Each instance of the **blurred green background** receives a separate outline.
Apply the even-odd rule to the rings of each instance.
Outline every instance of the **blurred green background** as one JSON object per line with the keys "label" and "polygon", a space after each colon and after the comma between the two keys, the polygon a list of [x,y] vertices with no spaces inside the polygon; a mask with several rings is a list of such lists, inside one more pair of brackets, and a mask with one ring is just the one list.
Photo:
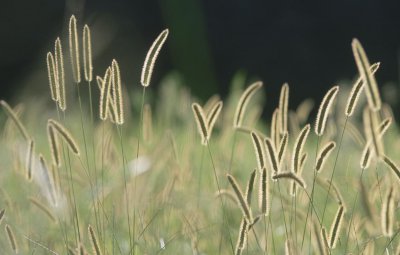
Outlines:
{"label": "blurred green background", "polygon": [[261,78],[266,86],[268,104],[275,105],[282,82],[289,82],[291,89],[291,102],[295,105],[306,97],[320,98],[330,86],[340,81],[353,79],[357,72],[352,55],[350,43],[353,37],[359,38],[368,53],[371,62],[381,61],[382,65],[377,75],[380,85],[390,83],[397,84],[399,77],[400,28],[399,1],[387,1],[355,0],[326,2],[308,1],[208,1],[192,0],[128,1],[118,0],[112,1],[98,0],[80,1],[76,0],[68,1],[46,0],[24,1],[3,1],[0,13],[0,28],[2,34],[0,44],[0,99],[13,100],[22,91],[31,96],[41,95],[48,90],[45,63],[46,52],[52,50],[54,41],[59,34],[66,44],[67,36],[66,29],[70,15],[76,14],[80,28],[86,22],[92,29],[94,57],[94,71],[96,75],[102,74],[113,58],[119,60],[124,81],[127,86],[139,86],[140,72],[147,50],[157,35],[166,27],[170,29],[170,35],[157,63],[152,86],[156,87],[159,80],[171,71],[177,71],[182,75],[184,82],[194,94],[203,99],[217,92],[223,96],[227,93],[233,75],[239,70],[244,70],[251,79]]}

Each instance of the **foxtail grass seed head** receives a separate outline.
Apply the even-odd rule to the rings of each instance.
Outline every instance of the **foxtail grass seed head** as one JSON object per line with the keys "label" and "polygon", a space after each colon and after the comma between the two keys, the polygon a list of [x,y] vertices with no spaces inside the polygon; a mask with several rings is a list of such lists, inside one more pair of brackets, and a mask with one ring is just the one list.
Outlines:
{"label": "foxtail grass seed head", "polygon": [[48,76],[49,83],[51,95],[52,100],[56,102],[60,99],[59,98],[58,91],[59,93],[57,74],[56,67],[54,59],[52,52],[48,52],[47,55],[46,59]]}
{"label": "foxtail grass seed head", "polygon": [[30,140],[28,147],[26,161],[26,169],[28,182],[32,180],[32,171],[34,163],[34,159],[33,154],[34,156],[34,151],[35,145],[34,140]]}
{"label": "foxtail grass seed head", "polygon": [[219,103],[221,100],[220,96],[217,94],[215,94],[209,98],[203,106],[203,109],[206,114],[207,112],[207,119],[210,117],[208,116],[212,108],[215,107],[215,104]]}
{"label": "foxtail grass seed head", "polygon": [[214,105],[207,114],[207,123],[209,132],[209,136],[211,137],[212,131],[218,117],[219,116],[223,106],[223,102],[221,101],[217,102],[219,103],[214,104]]}
{"label": "foxtail grass seed head", "polygon": [[9,244],[11,248],[15,254],[18,254],[18,245],[14,234],[11,228],[7,223],[5,226],[5,230],[8,238]]}
{"label": "foxtail grass seed head", "polygon": [[192,104],[192,109],[194,114],[198,130],[201,137],[201,144],[203,145],[207,145],[209,134],[208,125],[206,121],[206,118],[204,114],[203,110],[199,104],[195,103]]}
{"label": "foxtail grass seed head", "polygon": [[333,141],[329,142],[320,150],[320,151],[317,157],[316,170],[318,172],[320,172],[322,170],[325,163],[327,159],[333,150],[336,146],[336,143]]}
{"label": "foxtail grass seed head", "polygon": [[340,205],[333,222],[330,229],[329,241],[329,245],[330,249],[334,249],[336,246],[337,241],[340,234],[341,226],[345,210],[343,205]]}
{"label": "foxtail grass seed head", "polygon": [[85,25],[83,29],[83,54],[84,70],[85,80],[89,82],[91,82],[93,78],[93,74],[92,55],[92,51],[91,34],[90,29],[88,25]]}
{"label": "foxtail grass seed head", "polygon": [[287,132],[285,132],[282,137],[279,147],[278,152],[278,160],[280,165],[282,165],[285,154],[287,147],[289,139],[289,133]]}
{"label": "foxtail grass seed head", "polygon": [[250,225],[253,220],[251,209],[248,204],[240,188],[239,184],[238,184],[233,176],[229,174],[227,174],[228,181],[229,181],[233,189],[237,199],[238,204],[241,210],[242,210],[243,216]]}
{"label": "foxtail grass seed head", "polygon": [[264,167],[262,170],[260,179],[259,192],[259,207],[261,211],[262,214],[266,216],[269,214],[269,196],[268,177],[268,173],[266,168]]}
{"label": "foxtail grass seed head", "polygon": [[366,87],[365,90],[369,106],[375,112],[381,109],[381,101],[377,84],[375,77],[370,69],[370,64],[366,54],[360,42],[355,38],[354,38],[352,42],[352,48],[356,64],[362,80]]}
{"label": "foxtail grass seed head", "polygon": [[302,173],[304,166],[308,156],[308,153],[304,153],[301,158],[300,162],[300,166],[299,173]]}
{"label": "foxtail grass seed head", "polygon": [[334,86],[326,93],[320,105],[317,116],[315,126],[315,132],[317,136],[322,136],[323,133],[326,126],[326,122],[333,103],[339,90],[339,86]]}
{"label": "foxtail grass seed head", "polygon": [[398,177],[398,178],[400,182],[400,169],[390,158],[385,155],[382,158],[382,159],[387,166],[392,170],[394,174]]}
{"label": "foxtail grass seed head", "polygon": [[168,29],[164,29],[160,34],[153,43],[150,48],[146,56],[142,70],[141,77],[141,82],[142,86],[146,87],[150,85],[150,83],[154,67],[155,62],[158,56],[160,50],[168,37],[169,31]]}
{"label": "foxtail grass seed head", "polygon": [[258,166],[259,171],[262,171],[262,168],[265,167],[265,147],[263,144],[262,140],[259,135],[254,132],[251,132],[251,136],[255,152],[257,160]]}
{"label": "foxtail grass seed head", "polygon": [[100,103],[99,107],[100,117],[101,120],[106,120],[109,114],[108,112],[110,111],[109,106],[109,99],[111,96],[110,89],[111,91],[112,76],[113,76],[111,67],[108,67],[105,73],[104,79],[102,79],[103,83],[100,92]]}
{"label": "foxtail grass seed head", "polygon": [[63,125],[56,121],[52,119],[48,119],[48,124],[52,126],[58,133],[61,137],[66,143],[71,151],[76,155],[79,156],[80,154],[79,148],[77,144],[71,134]]}
{"label": "foxtail grass seed head", "polygon": [[5,209],[2,209],[0,212],[0,225],[4,217],[5,213]]}
{"label": "foxtail grass seed head", "polygon": [[292,172],[288,171],[290,172],[282,172],[272,176],[272,177],[274,180],[283,179],[289,179],[295,182],[299,185],[304,189],[306,189],[307,186],[303,178],[302,177],[297,175]]}
{"label": "foxtail grass seed head", "polygon": [[364,117],[364,121],[366,125],[366,130],[365,128],[367,138],[371,141],[371,146],[372,150],[377,157],[381,157],[384,153],[384,149],[381,137],[379,135],[379,126],[377,113],[372,111],[372,110],[367,109],[364,113],[366,113],[362,116]]}
{"label": "foxtail grass seed head", "polygon": [[100,249],[100,247],[95,233],[91,225],[89,225],[88,228],[88,230],[92,246],[93,252],[96,255],[101,255],[102,253]]}
{"label": "foxtail grass seed head", "polygon": [[230,190],[224,189],[219,189],[221,190],[217,190],[215,194],[215,197],[224,196],[229,199],[233,202],[236,203],[237,201],[235,194]]}
{"label": "foxtail grass seed head", "polygon": [[261,81],[257,81],[246,88],[246,89],[242,94],[237,105],[234,117],[234,125],[233,123],[234,128],[237,128],[242,126],[243,119],[244,115],[244,113],[250,100],[257,90],[261,88],[263,84]]}
{"label": "foxtail grass seed head", "polygon": [[294,145],[292,160],[292,168],[294,173],[298,173],[300,168],[301,162],[301,157],[302,153],[305,143],[310,131],[310,124],[306,124],[299,134]]}
{"label": "foxtail grass seed head", "polygon": [[69,47],[71,63],[73,74],[74,81],[78,84],[81,80],[80,73],[79,50],[78,36],[77,29],[77,23],[76,19],[74,15],[73,14],[70,18],[69,23]]}
{"label": "foxtail grass seed head", "polygon": [[56,223],[57,221],[55,217],[49,208],[45,205],[33,197],[28,197],[29,201],[45,214],[52,222]]}
{"label": "foxtail grass seed head", "polygon": [[371,144],[369,141],[365,146],[363,150],[362,155],[360,161],[360,165],[361,169],[365,169],[369,168],[371,161],[371,150],[370,148]]}
{"label": "foxtail grass seed head", "polygon": [[47,127],[47,131],[48,141],[50,146],[53,162],[58,168],[61,164],[60,159],[61,158],[59,150],[59,144],[53,128],[48,122]]}
{"label": "foxtail grass seed head", "polygon": [[278,108],[276,108],[273,113],[272,115],[270,131],[270,138],[272,139],[274,147],[277,148],[278,145],[279,147],[280,139],[280,123],[279,119],[280,113],[280,109]]}
{"label": "foxtail grass seed head", "polygon": [[288,127],[287,122],[288,124],[288,107],[289,91],[289,87],[288,83],[284,83],[281,89],[279,103],[279,118],[280,134],[282,135],[288,131]]}
{"label": "foxtail grass seed head", "polygon": [[112,83],[113,97],[116,101],[116,123],[120,125],[122,125],[124,122],[123,100],[121,84],[120,71],[120,69],[117,61],[114,59],[112,62]]}
{"label": "foxtail grass seed head", "polygon": [[0,105],[2,106],[9,118],[11,118],[14,123],[17,127],[21,134],[28,143],[31,139],[27,132],[25,127],[19,119],[17,115],[8,104],[8,103],[2,100],[0,100]]}
{"label": "foxtail grass seed head", "polygon": [[328,255],[330,254],[329,249],[329,237],[327,236],[326,229],[323,227],[322,226],[321,233],[321,237],[323,245],[324,255]]}
{"label": "foxtail grass seed head", "polygon": [[99,90],[101,91],[103,87],[104,82],[102,77],[98,76],[96,76],[96,80]]}
{"label": "foxtail grass seed head", "polygon": [[66,109],[66,103],[65,82],[64,65],[63,52],[60,38],[57,38],[55,42],[55,66],[57,81],[58,86],[55,88],[59,88],[57,93],[58,97],[58,107],[63,111],[67,110]]}
{"label": "foxtail grass seed head", "polygon": [[50,199],[54,206],[57,206],[56,194],[54,185],[54,181],[51,174],[50,173],[48,166],[44,158],[40,153],[39,156],[40,165],[42,172],[42,176],[43,176],[45,180],[45,184],[47,185],[47,190],[49,193]]}
{"label": "foxtail grass seed head", "polygon": [[280,165],[278,159],[277,154],[271,140],[268,138],[266,138],[265,141],[266,146],[267,150],[267,153],[270,165],[274,172],[274,174],[276,174],[280,172]]}
{"label": "foxtail grass seed head", "polygon": [[390,238],[393,234],[393,228],[394,210],[395,210],[393,187],[391,187],[388,192],[385,198],[384,202],[382,206],[381,215],[382,223],[381,221],[383,235]]}
{"label": "foxtail grass seed head", "polygon": [[392,123],[392,119],[393,118],[389,117],[385,119],[380,123],[380,124],[378,128],[378,132],[377,132],[379,137],[381,138],[386,132],[391,125]]}
{"label": "foxtail grass seed head", "polygon": [[247,184],[246,191],[245,195],[246,199],[248,205],[251,206],[251,201],[253,189],[256,177],[257,169],[254,169],[251,174],[250,177],[250,178]]}
{"label": "foxtail grass seed head", "polygon": [[248,228],[249,224],[244,217],[241,222],[239,230],[239,234],[237,242],[235,254],[241,254],[241,252],[245,249],[247,241]]}
{"label": "foxtail grass seed head", "polygon": [[[348,98],[348,99],[345,112],[346,116],[351,117],[354,112],[355,107],[358,101],[360,95],[364,87],[364,82],[362,78],[363,77],[359,77],[353,86]],[[378,69],[379,69],[380,63],[379,61],[378,63],[374,63],[370,68],[370,72],[371,72],[373,76]]]}

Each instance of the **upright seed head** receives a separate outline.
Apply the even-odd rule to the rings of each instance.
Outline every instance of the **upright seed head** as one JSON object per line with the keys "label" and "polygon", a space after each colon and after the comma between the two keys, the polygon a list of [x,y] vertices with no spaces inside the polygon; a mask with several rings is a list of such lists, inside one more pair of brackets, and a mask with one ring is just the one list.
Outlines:
{"label": "upright seed head", "polygon": [[279,102],[279,108],[280,116],[279,114],[280,129],[280,133],[281,135],[287,132],[288,131],[287,127],[288,119],[288,107],[289,91],[289,87],[288,83],[286,83],[282,85]]}
{"label": "upright seed head", "polygon": [[74,15],[73,14],[70,18],[69,23],[69,47],[70,53],[71,63],[73,74],[74,81],[78,84],[81,81],[80,74],[79,51],[78,35],[77,30],[77,23],[76,19]]}
{"label": "upright seed head", "polygon": [[243,120],[244,113],[251,98],[255,93],[258,89],[260,89],[263,85],[261,81],[259,81],[252,84],[248,87],[246,89],[242,94],[237,105],[234,117],[234,125],[233,123],[234,128],[238,128],[241,127]]}
{"label": "upright seed head", "polygon": [[66,110],[66,100],[65,85],[64,64],[63,54],[61,42],[60,38],[57,38],[55,42],[55,68],[58,86],[55,88],[59,88],[57,93],[58,97],[58,105],[61,110],[64,111]]}
{"label": "upright seed head", "polygon": [[57,102],[59,99],[58,91],[59,93],[57,74],[56,67],[54,59],[52,52],[48,52],[47,55],[46,59],[48,76],[49,83],[50,87],[51,97],[53,101]]}
{"label": "upright seed head", "polygon": [[153,71],[155,62],[158,56],[160,50],[168,37],[169,31],[168,29],[164,29],[160,34],[153,43],[150,48],[146,56],[142,70],[141,77],[141,82],[142,86],[146,87],[150,85],[151,78]]}
{"label": "upright seed head", "polygon": [[375,77],[370,69],[370,64],[366,54],[360,42],[355,38],[354,38],[352,42],[352,48],[356,64],[361,77],[363,81],[366,86],[365,90],[369,106],[375,112],[381,109],[381,101],[378,88]]}
{"label": "upright seed head", "polygon": [[92,56],[92,51],[91,34],[90,29],[88,25],[85,25],[83,31],[83,54],[84,70],[85,80],[89,82],[92,81],[93,77],[93,73]]}
{"label": "upright seed head", "polygon": [[317,136],[322,136],[323,133],[326,125],[327,118],[331,109],[331,107],[337,94],[339,90],[339,86],[334,86],[327,92],[322,101],[319,108],[316,121],[315,128],[315,132]]}

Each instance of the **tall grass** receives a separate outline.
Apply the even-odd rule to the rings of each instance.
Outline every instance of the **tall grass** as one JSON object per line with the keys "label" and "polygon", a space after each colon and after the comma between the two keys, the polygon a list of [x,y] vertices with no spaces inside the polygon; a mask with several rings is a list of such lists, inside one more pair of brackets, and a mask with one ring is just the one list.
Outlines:
{"label": "tall grass", "polygon": [[[47,68],[49,92],[40,102],[55,101],[52,109],[27,100],[20,105],[0,101],[1,150],[0,155],[0,223],[5,230],[0,239],[0,250],[6,254],[84,254],[89,249],[94,254],[335,254],[371,252],[370,254],[394,253],[400,245],[396,198],[400,177],[398,150],[400,146],[400,138],[394,121],[376,86],[379,64],[370,65],[364,49],[357,39],[352,44],[358,75],[350,94],[344,93],[347,84],[335,85],[321,102],[317,118],[310,116],[312,104],[305,94],[304,102],[297,107],[289,104],[289,84],[283,84],[280,95],[269,95],[281,98],[277,106],[263,104],[262,83],[239,75],[234,78],[230,92],[223,100],[215,94],[204,104],[190,94],[176,74],[166,75],[156,93],[149,84],[158,57],[163,58],[161,47],[168,45],[168,29],[162,31],[151,46],[144,60],[141,77],[136,86],[126,85],[118,61],[110,59],[110,66],[104,70],[96,70],[96,60],[92,58],[90,24],[84,26],[81,37],[78,19],[73,15],[70,21],[69,44],[57,37],[54,50],[43,56],[43,71]],[[264,107],[275,110],[270,123],[259,117]],[[71,72],[64,70],[64,51],[69,46],[65,59],[71,63]],[[80,87],[88,85],[89,98],[81,97]],[[86,84],[81,81],[80,72],[83,67]],[[77,95],[66,98],[67,92],[75,90]],[[311,122],[315,119],[315,134],[311,132]],[[90,87],[94,76],[98,86]],[[259,203],[251,203],[257,195]],[[290,93],[299,93],[293,86]]]}

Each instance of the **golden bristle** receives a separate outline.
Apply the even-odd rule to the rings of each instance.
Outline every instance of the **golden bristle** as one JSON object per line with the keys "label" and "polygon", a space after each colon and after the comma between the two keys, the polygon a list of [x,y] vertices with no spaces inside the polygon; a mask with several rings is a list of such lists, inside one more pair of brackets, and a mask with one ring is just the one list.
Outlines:
{"label": "golden bristle", "polygon": [[208,133],[208,125],[206,122],[206,118],[204,114],[203,110],[199,104],[195,103],[192,104],[192,109],[194,113],[195,118],[200,136],[201,136],[201,144],[203,145],[207,145],[208,141],[209,134]]}
{"label": "golden bristle", "polygon": [[66,102],[65,83],[64,64],[62,47],[60,38],[57,38],[55,42],[55,67],[57,79],[58,87],[58,93],[57,91],[58,99],[58,107],[63,111],[67,110],[66,109]]}
{"label": "golden bristle", "polygon": [[263,85],[261,81],[259,81],[252,84],[248,87],[246,89],[242,94],[240,98],[235,112],[234,119],[234,125],[233,123],[234,128],[237,128],[242,126],[243,119],[244,115],[244,113],[251,98],[255,93],[258,89],[260,89]]}
{"label": "golden bristle", "polygon": [[85,79],[86,81],[91,82],[93,78],[93,74],[92,55],[92,51],[91,34],[90,29],[88,25],[85,25],[83,29],[83,55],[84,73]]}
{"label": "golden bristle", "polygon": [[352,44],[352,48],[356,64],[361,77],[366,87],[365,90],[367,96],[369,107],[375,112],[381,109],[381,101],[377,84],[375,78],[370,69],[370,64],[365,52],[361,44],[357,39],[353,39]]}
{"label": "golden bristle", "polygon": [[317,136],[322,136],[323,133],[326,126],[326,122],[333,103],[339,90],[339,86],[334,86],[326,93],[320,105],[317,116],[315,126],[315,132]]}
{"label": "golden bristle", "polygon": [[155,40],[151,46],[146,56],[142,70],[141,77],[141,82],[142,86],[146,87],[150,85],[150,83],[154,67],[155,62],[158,56],[160,50],[168,37],[169,31],[168,29],[164,29],[160,34]]}
{"label": "golden bristle", "polygon": [[47,55],[46,59],[48,76],[49,83],[51,95],[52,100],[56,102],[60,99],[59,98],[58,92],[59,92],[56,67],[54,59],[52,52],[48,52]]}
{"label": "golden bristle", "polygon": [[74,15],[73,14],[70,18],[69,23],[69,48],[72,68],[74,81],[79,84],[81,80],[80,73],[79,51],[79,46],[78,39],[76,19]]}

